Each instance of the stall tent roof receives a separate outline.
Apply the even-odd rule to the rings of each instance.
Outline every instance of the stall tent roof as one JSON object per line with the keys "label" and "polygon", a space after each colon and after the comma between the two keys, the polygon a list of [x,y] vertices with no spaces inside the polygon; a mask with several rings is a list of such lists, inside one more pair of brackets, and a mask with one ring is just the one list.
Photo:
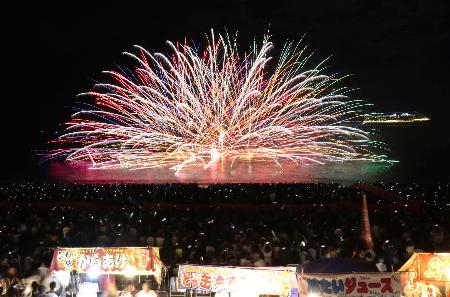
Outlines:
{"label": "stall tent roof", "polygon": [[313,261],[305,263],[300,265],[296,265],[297,269],[297,272],[310,273],[341,273],[364,272],[379,272],[375,262],[370,262],[362,260],[357,259],[338,257],[334,257],[336,258],[322,259]]}

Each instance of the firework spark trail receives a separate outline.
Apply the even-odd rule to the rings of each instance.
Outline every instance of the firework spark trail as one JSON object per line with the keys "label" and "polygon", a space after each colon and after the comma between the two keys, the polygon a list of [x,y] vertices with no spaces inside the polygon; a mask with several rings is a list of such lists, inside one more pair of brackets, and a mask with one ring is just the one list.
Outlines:
{"label": "firework spark trail", "polygon": [[238,54],[236,40],[220,36],[217,40],[212,31],[205,52],[200,53],[185,42],[183,45],[167,42],[172,52],[169,56],[159,53],[152,54],[140,46],[136,46],[137,53],[124,53],[137,62],[132,76],[113,71],[106,71],[112,82],[96,84],[94,90],[84,94],[95,98],[95,107],[75,113],[67,124],[67,130],[53,142],[62,144],[62,148],[51,151],[49,157],[64,155],[68,162],[89,161],[95,169],[120,168],[138,169],[169,166],[177,172],[189,166],[202,166],[206,168],[221,160],[233,161],[240,159],[271,160],[278,164],[282,159],[304,164],[352,160],[388,161],[384,155],[377,155],[371,152],[378,144],[369,140],[369,133],[351,125],[351,121],[355,121],[366,104],[360,101],[350,100],[344,95],[348,90],[334,85],[341,80],[324,74],[321,64],[314,69],[304,69],[309,56],[304,57],[304,49],[298,49],[299,44],[289,43],[285,45],[275,69],[271,75],[267,69],[271,59],[268,55],[273,46],[266,36],[259,50],[255,45],[244,57]]}

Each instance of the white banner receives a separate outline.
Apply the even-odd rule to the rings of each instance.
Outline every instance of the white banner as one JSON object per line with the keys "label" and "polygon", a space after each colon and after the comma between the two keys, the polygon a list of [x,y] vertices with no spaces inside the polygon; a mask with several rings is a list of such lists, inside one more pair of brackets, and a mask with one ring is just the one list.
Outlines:
{"label": "white banner", "polygon": [[322,297],[342,296],[351,297],[385,297],[400,296],[401,292],[400,275],[395,273],[375,273],[371,274],[357,273],[352,274],[298,274],[299,294],[300,297],[312,296],[316,294]]}
{"label": "white banner", "polygon": [[264,294],[271,295],[288,296],[290,293],[290,285],[291,277],[295,284],[295,268],[285,267],[259,268],[231,267],[204,266],[190,265],[180,265],[178,273],[178,287],[180,291],[189,290],[200,292],[204,291],[211,292],[242,294],[245,296],[256,296]]}

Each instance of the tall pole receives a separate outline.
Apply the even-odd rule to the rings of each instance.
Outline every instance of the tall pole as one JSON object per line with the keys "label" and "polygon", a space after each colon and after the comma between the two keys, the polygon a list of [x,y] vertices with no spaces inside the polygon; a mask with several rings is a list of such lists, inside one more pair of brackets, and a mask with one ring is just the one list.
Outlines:
{"label": "tall pole", "polygon": [[363,245],[365,249],[373,249],[373,242],[372,238],[370,225],[368,211],[366,197],[366,195],[363,191],[362,195],[362,199],[361,220],[361,240]]}

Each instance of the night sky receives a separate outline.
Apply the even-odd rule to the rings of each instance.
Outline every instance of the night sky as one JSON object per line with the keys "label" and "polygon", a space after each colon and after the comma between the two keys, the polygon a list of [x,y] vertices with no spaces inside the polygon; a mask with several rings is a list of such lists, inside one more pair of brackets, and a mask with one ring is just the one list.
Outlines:
{"label": "night sky", "polygon": [[245,50],[256,35],[258,41],[269,28],[275,47],[280,48],[286,40],[297,40],[306,33],[305,43],[316,52],[313,61],[318,62],[331,55],[330,71],[353,75],[345,82],[348,86],[359,89],[352,96],[374,103],[378,111],[416,111],[431,116],[432,133],[416,143],[423,148],[417,156],[430,165],[429,169],[448,173],[450,148],[449,143],[450,114],[447,106],[450,99],[450,45],[450,7],[448,1],[312,1],[280,0],[267,2],[259,1],[123,1],[119,4],[101,3],[81,5],[79,1],[73,1],[69,4],[53,4],[37,1],[26,3],[17,1],[10,7],[2,7],[2,107],[2,155],[1,180],[33,179],[41,173],[34,151],[43,149],[46,142],[73,111],[77,94],[88,90],[97,81],[102,79],[101,71],[111,69],[117,65],[129,65],[129,60],[120,53],[132,50],[135,43],[156,51],[167,51],[166,40],[181,41],[186,37],[204,46],[205,36],[213,27],[216,32],[223,32],[225,27],[229,32],[239,31],[239,47]]}

